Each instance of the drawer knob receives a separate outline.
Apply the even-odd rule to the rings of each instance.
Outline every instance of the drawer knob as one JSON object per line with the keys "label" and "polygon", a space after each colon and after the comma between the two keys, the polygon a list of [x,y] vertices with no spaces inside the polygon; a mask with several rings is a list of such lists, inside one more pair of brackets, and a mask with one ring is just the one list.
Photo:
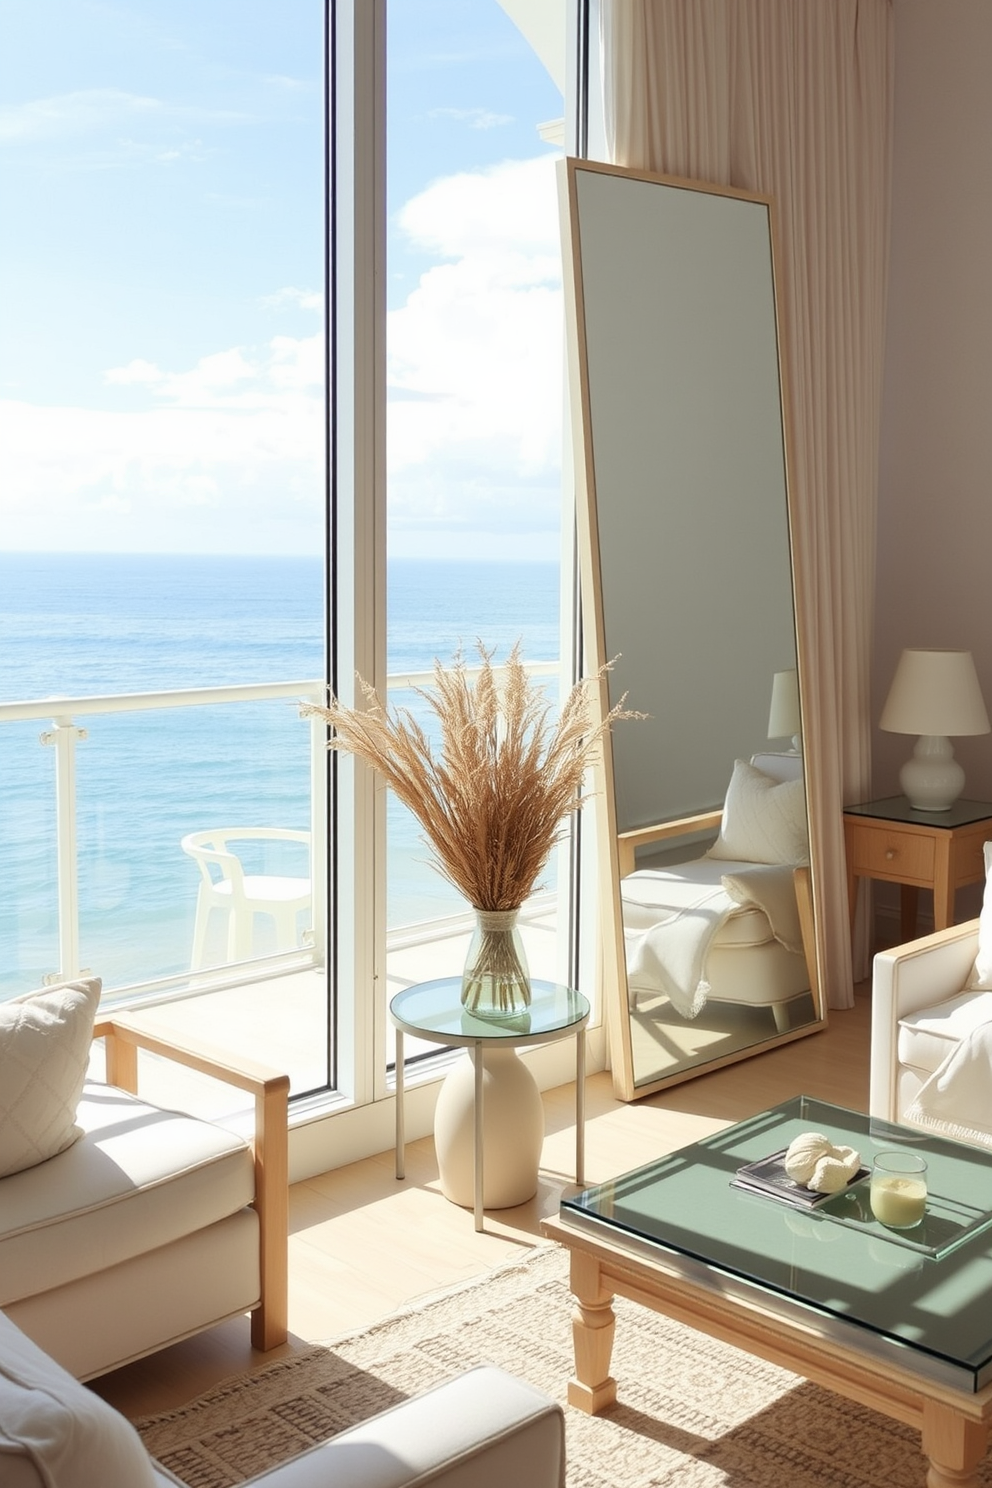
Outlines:
{"label": "drawer knob", "polygon": [[896,855],[894,850],[890,848],[887,850],[885,855],[887,860],[890,861],[894,859]]}

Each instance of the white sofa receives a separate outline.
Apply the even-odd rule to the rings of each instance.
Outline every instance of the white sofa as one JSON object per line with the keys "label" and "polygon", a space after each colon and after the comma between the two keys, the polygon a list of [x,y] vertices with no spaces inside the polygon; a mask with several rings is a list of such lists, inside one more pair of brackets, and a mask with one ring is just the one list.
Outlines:
{"label": "white sofa", "polygon": [[[529,1385],[491,1366],[483,1365],[345,1432],[251,1481],[261,1488],[390,1488],[434,1484],[449,1488],[562,1488],[565,1462],[563,1413],[557,1403]],[[124,1418],[55,1363],[0,1312],[0,1481],[4,1488],[174,1488],[180,1481],[147,1456],[138,1434]]]}
{"label": "white sofa", "polygon": [[[287,1329],[288,1174],[287,1169],[287,1076],[259,1067],[233,1064],[206,1048],[183,1047],[146,1033],[123,1017],[92,1021],[100,984],[95,981],[71,985],[69,993],[91,999],[88,1022],[81,1009],[81,1084],[91,1036],[106,1039],[108,1083],[86,1079],[74,1117],[83,1134],[53,1155],[0,1177],[0,1309],[77,1379],[88,1379],[235,1315],[252,1312],[252,1344],[264,1350],[286,1341]],[[256,1106],[253,1141],[218,1125],[153,1106],[135,1096],[139,1046],[246,1090]],[[7,1066],[6,1132],[19,1117],[10,1107],[11,1066]],[[3,1054],[10,1058],[12,1002],[8,1004]],[[29,999],[49,1007],[62,988]],[[43,1076],[35,1074],[26,1082],[25,1103]]]}
{"label": "white sofa", "polygon": [[979,920],[971,920],[875,955],[873,963],[869,1113],[888,1121],[918,1125],[907,1112],[924,1085],[975,1028],[992,1020],[992,990],[965,990],[979,947]]}

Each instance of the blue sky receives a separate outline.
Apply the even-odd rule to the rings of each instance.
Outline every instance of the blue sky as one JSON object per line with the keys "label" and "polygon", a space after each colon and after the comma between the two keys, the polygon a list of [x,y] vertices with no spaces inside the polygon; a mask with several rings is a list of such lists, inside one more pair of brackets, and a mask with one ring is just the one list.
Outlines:
{"label": "blue sky", "polygon": [[[322,231],[321,6],[313,0],[33,0],[0,0],[0,191],[6,225],[0,247],[0,547],[139,551],[311,551],[319,541]],[[561,115],[562,99],[538,61],[494,0],[393,0],[389,16],[389,237],[391,550],[403,554],[474,551],[480,541],[518,543],[522,531],[546,558],[555,538],[560,347],[549,346],[561,307],[556,281],[552,152],[537,136],[535,124]]]}

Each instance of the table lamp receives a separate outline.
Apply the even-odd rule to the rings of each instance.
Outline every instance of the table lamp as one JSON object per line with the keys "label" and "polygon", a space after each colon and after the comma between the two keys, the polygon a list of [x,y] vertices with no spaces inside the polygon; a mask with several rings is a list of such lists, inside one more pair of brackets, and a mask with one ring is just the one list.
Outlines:
{"label": "table lamp", "polygon": [[793,669],[774,673],[768,729],[769,740],[791,736],[792,752],[801,753],[801,725],[797,669]]}
{"label": "table lamp", "polygon": [[926,811],[947,811],[962,792],[965,772],[955,759],[949,737],[990,733],[990,725],[971,652],[930,649],[907,649],[902,652],[880,720],[881,730],[919,735],[913,754],[902,768],[898,779],[913,808]]}

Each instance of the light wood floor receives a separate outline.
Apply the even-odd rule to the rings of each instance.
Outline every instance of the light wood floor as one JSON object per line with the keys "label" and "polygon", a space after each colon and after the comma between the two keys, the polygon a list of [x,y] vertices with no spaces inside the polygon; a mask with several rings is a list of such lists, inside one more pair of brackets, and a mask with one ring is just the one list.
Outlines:
{"label": "light wood floor", "polygon": [[[412,1300],[479,1275],[541,1243],[540,1219],[557,1211],[560,1195],[569,1188],[574,1160],[574,1086],[563,1086],[545,1093],[546,1135],[539,1191],[532,1201],[516,1209],[488,1212],[484,1234],[474,1232],[471,1212],[450,1204],[441,1194],[431,1138],[409,1144],[405,1182],[395,1181],[392,1151],[293,1185],[290,1197],[290,1342],[264,1356],[250,1350],[247,1321],[239,1318],[93,1382],[94,1388],[131,1418],[180,1405],[226,1378],[291,1353],[307,1344],[366,1327]],[[608,1072],[590,1077],[587,1090],[586,1182],[602,1182],[800,1092],[867,1111],[870,1000],[867,987],[861,987],[853,1010],[831,1013],[828,1029],[632,1104],[615,1101]]]}

